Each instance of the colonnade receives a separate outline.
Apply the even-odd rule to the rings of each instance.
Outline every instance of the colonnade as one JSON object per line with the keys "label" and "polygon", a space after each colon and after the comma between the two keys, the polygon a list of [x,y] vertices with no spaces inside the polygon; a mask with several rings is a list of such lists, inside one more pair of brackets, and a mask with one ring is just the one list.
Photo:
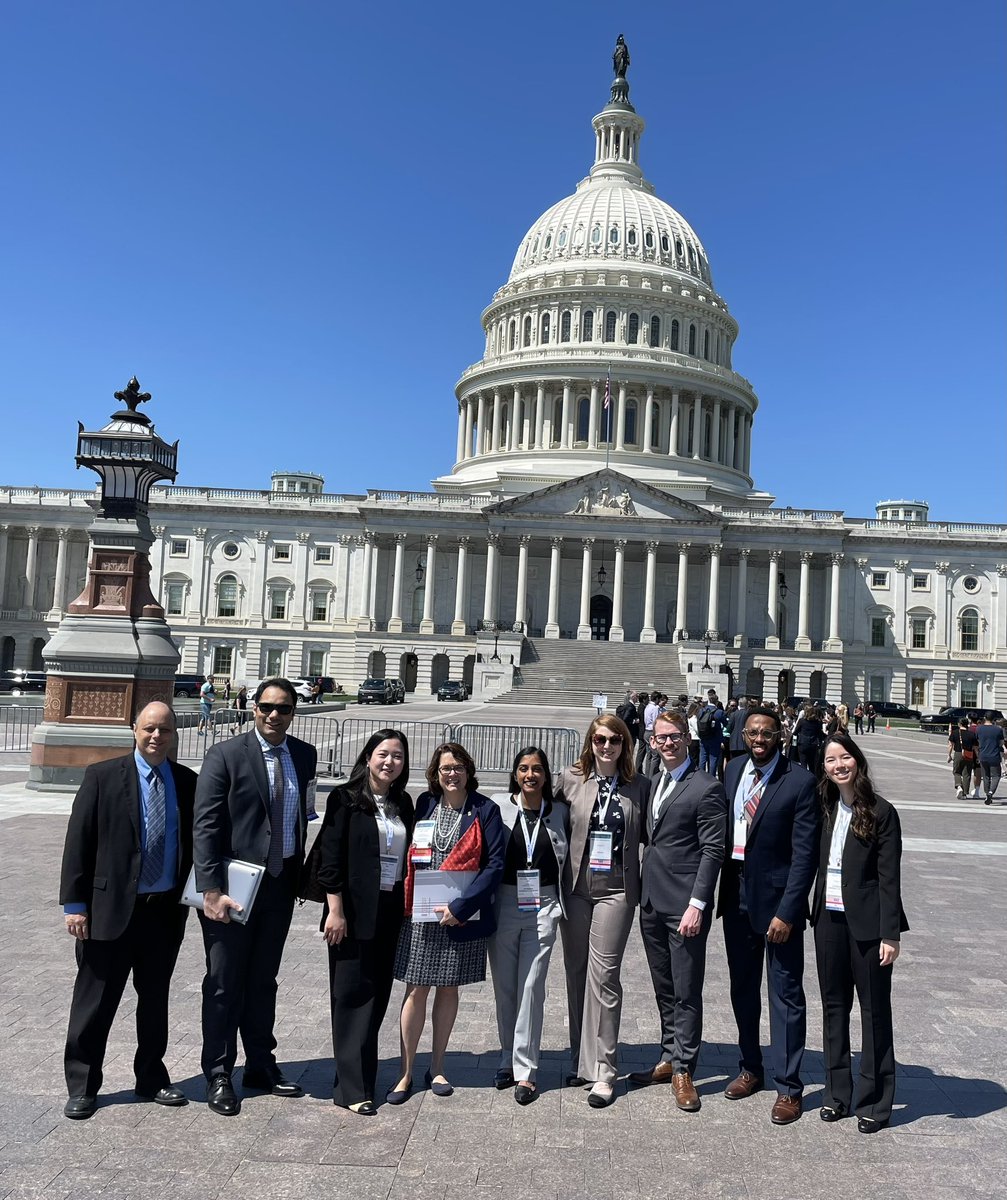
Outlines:
{"label": "colonnade", "polygon": [[[69,527],[46,528],[38,525],[16,526],[0,523],[0,611],[9,618],[21,613],[41,612],[60,616],[66,607],[69,584],[69,550],[73,534]],[[23,575],[20,579],[14,595],[10,597],[10,607],[5,607],[3,602],[6,597],[10,578],[8,564],[11,532],[17,527],[27,536],[27,551]],[[36,609],[36,596],[39,580],[40,551],[43,544],[52,535],[56,540],[56,559],[51,604],[42,602]]]}

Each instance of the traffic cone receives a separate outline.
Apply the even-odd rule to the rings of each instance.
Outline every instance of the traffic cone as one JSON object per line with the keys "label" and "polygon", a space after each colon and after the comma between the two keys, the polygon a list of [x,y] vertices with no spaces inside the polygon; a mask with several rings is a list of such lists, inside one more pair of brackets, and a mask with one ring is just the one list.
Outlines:
{"label": "traffic cone", "polygon": [[890,717],[886,719],[886,724],[885,728],[886,732],[890,732],[891,728]]}

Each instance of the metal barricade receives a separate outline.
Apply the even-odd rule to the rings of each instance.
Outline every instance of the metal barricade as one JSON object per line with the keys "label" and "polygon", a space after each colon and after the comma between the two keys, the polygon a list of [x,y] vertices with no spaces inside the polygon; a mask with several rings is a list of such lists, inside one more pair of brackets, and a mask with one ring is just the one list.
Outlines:
{"label": "metal barricade", "polygon": [[39,705],[27,706],[11,705],[0,707],[0,752],[27,752],[31,750],[32,733],[36,725],[42,721],[45,709]]}
{"label": "metal barricade", "polygon": [[528,746],[536,746],[547,754],[553,773],[557,774],[576,760],[581,750],[583,734],[573,728],[462,724],[454,727],[452,739],[465,747],[473,758],[480,775],[501,774],[509,776],[514,757],[519,749]]}
{"label": "metal barricade", "polygon": [[[348,718],[341,721],[339,741],[329,762],[329,773],[334,776],[347,775],[367,740],[373,733],[383,728],[393,728],[403,733],[408,740],[413,789],[425,790],[416,781],[421,779],[435,748],[443,742],[454,740],[451,725],[441,722],[396,721],[393,714],[375,718]],[[323,758],[320,752],[320,767]]]}
{"label": "metal barricade", "polygon": [[[253,714],[251,708],[243,711],[221,708],[212,712],[204,730],[199,731],[199,712],[185,712],[177,714],[178,726],[178,758],[183,761],[199,761],[204,757],[208,748],[219,742],[248,731],[253,728]],[[290,735],[317,746],[320,768],[325,768],[337,754],[336,748],[340,737],[339,721],[333,716],[313,714],[297,711],[288,730]]]}

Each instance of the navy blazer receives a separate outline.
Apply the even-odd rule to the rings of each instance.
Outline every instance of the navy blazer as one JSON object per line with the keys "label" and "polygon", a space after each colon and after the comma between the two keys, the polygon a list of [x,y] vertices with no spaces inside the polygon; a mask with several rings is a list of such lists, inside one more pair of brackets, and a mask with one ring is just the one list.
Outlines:
{"label": "navy blazer", "polygon": [[[876,797],[874,835],[870,841],[864,841],[849,830],[844,846],[841,871],[842,893],[845,913],[851,934],[857,941],[900,940],[900,933],[909,929],[901,898],[900,871],[902,845],[900,820],[896,809],[882,797]],[[822,828],[819,865],[813,896],[812,925],[817,924],[824,911],[828,861],[837,804],[831,811]]]}
{"label": "navy blazer", "polygon": [[748,833],[743,873],[740,862],[732,860],[734,805],[740,780],[749,757],[731,759],[725,770],[725,789],[727,796],[727,822],[724,865],[721,876],[717,915],[737,910],[742,882],[748,916],[754,930],[764,935],[775,916],[801,931],[809,916],[808,897],[818,864],[820,815],[814,775],[781,754],[766,785]]}
{"label": "navy blazer", "polygon": [[[459,841],[477,819],[481,823],[483,839],[483,851],[478,873],[463,894],[448,906],[453,916],[462,923],[458,926],[445,926],[449,939],[456,941],[467,941],[487,937],[495,932],[496,926],[494,899],[504,871],[506,843],[504,828],[498,805],[489,797],[477,792],[469,792],[464,803],[459,831]],[[416,823],[432,818],[440,798],[427,790],[417,799],[415,817]],[[470,920],[478,912],[478,920]]]}

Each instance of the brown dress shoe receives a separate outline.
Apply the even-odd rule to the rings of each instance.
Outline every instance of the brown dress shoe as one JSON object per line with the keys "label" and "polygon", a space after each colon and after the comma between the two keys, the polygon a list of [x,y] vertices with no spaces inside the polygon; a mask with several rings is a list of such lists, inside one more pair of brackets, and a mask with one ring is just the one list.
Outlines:
{"label": "brown dress shoe", "polygon": [[727,1098],[733,1100],[749,1097],[759,1091],[763,1085],[762,1080],[757,1076],[743,1069],[738,1076],[727,1085],[724,1093]]}
{"label": "brown dress shoe", "polygon": [[802,1114],[802,1096],[798,1094],[793,1096],[779,1094],[772,1108],[771,1117],[772,1123],[779,1125],[789,1124],[799,1119]]}
{"label": "brown dress shoe", "polygon": [[700,1098],[689,1073],[685,1071],[673,1074],[672,1085],[677,1106],[683,1111],[692,1112],[698,1111],[701,1106]]}
{"label": "brown dress shoe", "polygon": [[631,1073],[629,1079],[635,1084],[644,1086],[655,1084],[672,1082],[675,1074],[674,1064],[662,1061],[653,1068],[645,1071]]}

